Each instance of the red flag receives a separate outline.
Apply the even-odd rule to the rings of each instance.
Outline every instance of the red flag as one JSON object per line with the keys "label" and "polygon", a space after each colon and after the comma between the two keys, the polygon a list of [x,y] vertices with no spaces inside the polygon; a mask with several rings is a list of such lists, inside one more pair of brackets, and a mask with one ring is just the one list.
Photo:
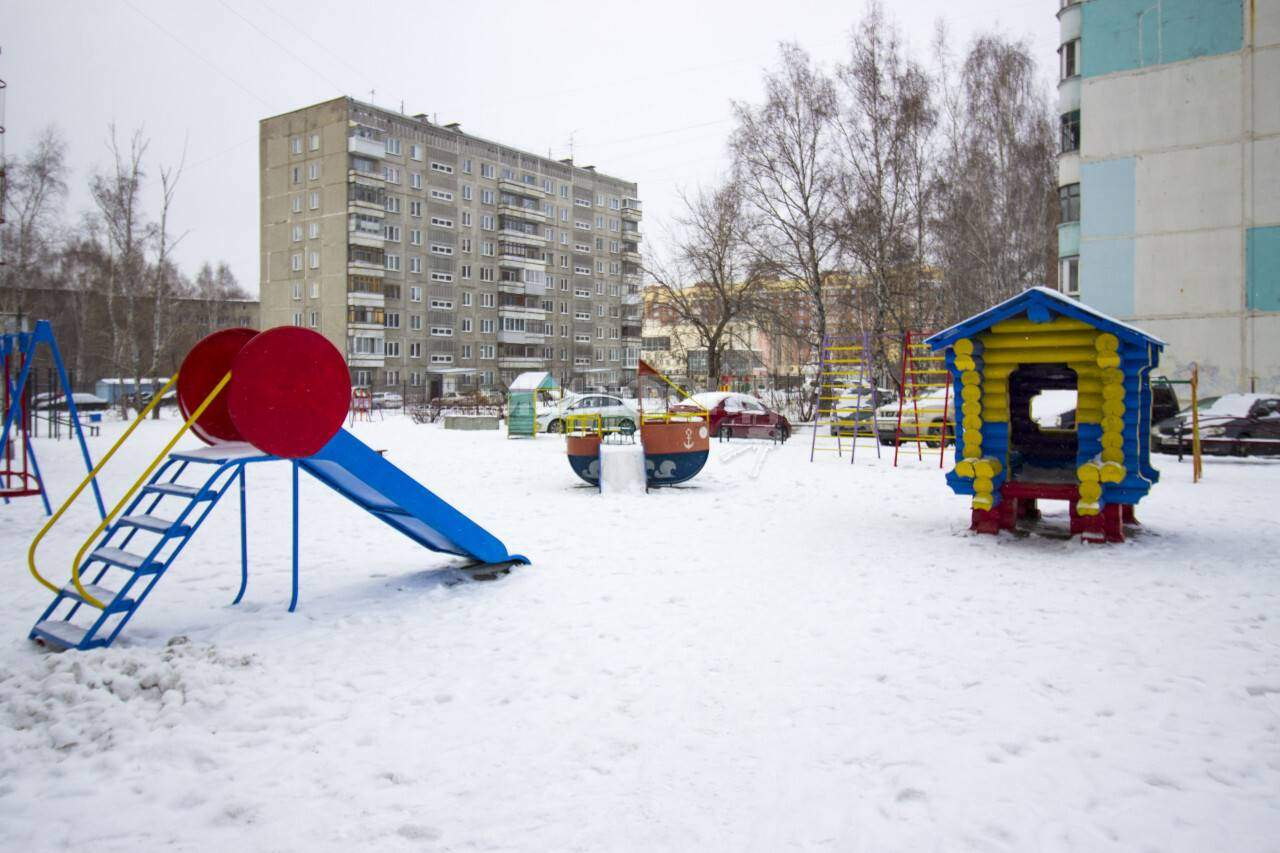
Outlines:
{"label": "red flag", "polygon": [[639,376],[661,376],[661,373],[649,365],[643,359],[639,359],[637,371]]}

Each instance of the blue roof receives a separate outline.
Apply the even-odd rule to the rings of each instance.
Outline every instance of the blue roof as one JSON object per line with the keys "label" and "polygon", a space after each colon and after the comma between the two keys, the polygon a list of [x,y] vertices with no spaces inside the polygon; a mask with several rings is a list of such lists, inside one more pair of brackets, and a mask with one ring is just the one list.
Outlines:
{"label": "blue roof", "polygon": [[1162,350],[1165,342],[1110,316],[1092,309],[1076,300],[1044,287],[1034,287],[1027,290],[1005,301],[929,337],[924,341],[936,350],[949,346],[959,339],[971,337],[985,331],[998,322],[1025,314],[1039,322],[1048,322],[1058,315],[1083,321],[1101,330],[1114,334],[1124,342],[1150,344]]}

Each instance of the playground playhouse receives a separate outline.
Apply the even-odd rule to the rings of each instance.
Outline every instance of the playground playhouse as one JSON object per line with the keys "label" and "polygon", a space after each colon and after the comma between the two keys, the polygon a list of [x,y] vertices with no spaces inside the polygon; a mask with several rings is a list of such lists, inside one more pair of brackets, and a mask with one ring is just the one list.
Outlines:
{"label": "playground playhouse", "polygon": [[516,436],[533,437],[537,431],[537,404],[540,397],[548,397],[560,387],[550,372],[527,372],[518,375],[511,384],[508,390],[507,423],[508,429],[508,437]]}
{"label": "playground playhouse", "polygon": [[[1151,395],[1150,378],[1165,343],[1051,290],[1035,287],[928,338],[934,350],[943,350],[962,414],[955,466],[946,479],[955,493],[972,496],[972,530],[993,534],[1014,528],[1019,518],[1036,519],[1038,499],[1069,501],[1071,532],[1091,541],[1124,541],[1123,524],[1136,522],[1133,509],[1160,477],[1150,464]],[[1041,391],[1074,390],[1078,396],[1074,429],[1050,429],[1039,426],[1031,416],[1031,402]]]}

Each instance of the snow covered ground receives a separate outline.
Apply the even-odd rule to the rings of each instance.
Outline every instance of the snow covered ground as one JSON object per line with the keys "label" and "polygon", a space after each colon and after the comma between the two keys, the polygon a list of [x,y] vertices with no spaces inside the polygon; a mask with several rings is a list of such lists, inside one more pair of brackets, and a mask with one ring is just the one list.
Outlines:
{"label": "snow covered ground", "polygon": [[[240,573],[235,498],[226,499],[110,651],[50,655],[25,639],[47,598],[25,571],[26,545],[44,518],[31,498],[0,509],[0,850],[700,850],[1265,851],[1280,845],[1280,463],[1207,459],[1205,481],[1192,485],[1189,464],[1158,458],[1165,479],[1138,509],[1145,529],[1121,546],[1088,546],[1047,536],[983,538],[967,532],[967,501],[949,493],[936,466],[893,467],[865,445],[855,465],[830,457],[811,465],[804,433],[783,446],[714,443],[708,467],[686,487],[642,495],[601,497],[572,475],[558,437],[508,441],[502,433],[450,432],[395,416],[355,428],[359,436],[534,562],[498,582],[461,582],[449,559],[424,551],[304,477],[302,604],[289,615],[288,465],[250,468],[250,588],[244,604],[230,607]],[[116,495],[174,426],[148,422],[105,480]],[[61,578],[94,517],[80,511],[42,548],[40,564]],[[55,497],[81,473],[71,444],[39,445]],[[92,444],[100,453],[121,428],[110,423]]]}

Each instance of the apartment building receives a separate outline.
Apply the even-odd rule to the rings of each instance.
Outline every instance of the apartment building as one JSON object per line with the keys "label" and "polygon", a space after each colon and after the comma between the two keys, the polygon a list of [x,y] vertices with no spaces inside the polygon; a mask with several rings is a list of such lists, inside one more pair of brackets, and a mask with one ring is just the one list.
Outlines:
{"label": "apartment building", "polygon": [[1280,95],[1280,0],[1061,0],[1058,15],[1060,30],[1060,288],[1093,307],[1135,323],[1168,342],[1162,371],[1184,378],[1195,361],[1208,392],[1280,390]]}
{"label": "apartment building", "polygon": [[263,326],[297,324],[321,331],[346,355],[354,385],[376,390],[405,390],[409,397],[501,390],[520,372],[550,370],[564,386],[617,388],[634,380],[641,336],[640,205],[635,184],[565,160],[553,160],[462,132],[459,124],[437,125],[424,114],[409,116],[343,97],[260,121],[261,298]]}

